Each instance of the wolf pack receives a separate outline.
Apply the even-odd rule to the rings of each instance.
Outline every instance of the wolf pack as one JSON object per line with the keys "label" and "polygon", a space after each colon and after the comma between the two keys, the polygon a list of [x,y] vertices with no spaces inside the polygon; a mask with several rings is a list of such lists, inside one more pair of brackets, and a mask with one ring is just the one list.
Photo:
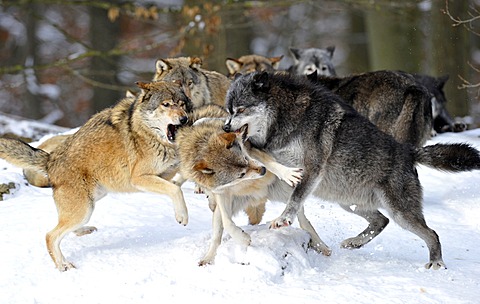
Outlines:
{"label": "wolf pack", "polygon": [[[286,206],[282,214],[270,222],[269,229],[279,229],[297,222],[310,236],[309,249],[329,257],[331,249],[320,237],[308,219],[308,210],[304,208],[304,202],[309,195],[339,204],[345,210],[363,217],[369,224],[362,232],[341,242],[341,247],[353,249],[366,245],[386,227],[390,219],[422,239],[430,252],[425,268],[446,268],[438,235],[425,221],[422,209],[422,187],[415,167],[420,164],[448,172],[460,172],[480,169],[480,152],[467,144],[438,144],[425,146],[426,140],[438,133],[464,131],[466,124],[455,122],[446,110],[443,88],[448,77],[436,77],[389,70],[337,76],[332,59],[335,50],[334,46],[325,48],[290,49],[294,62],[288,70],[278,70],[282,56],[269,58],[257,54],[225,59],[228,75],[202,68],[202,60],[197,57],[176,57],[156,60],[152,81],[137,81],[138,92],[129,92],[114,105],[94,115],[73,134],[58,134],[34,147],[20,140],[0,138],[0,157],[23,170],[26,179],[32,186],[51,187],[58,214],[58,223],[46,236],[47,250],[58,270],[65,271],[75,267],[63,254],[60,247],[62,239],[71,231],[81,236],[96,231],[95,227],[87,225],[97,202],[109,192],[150,192],[166,195],[173,202],[175,220],[182,225],[188,225],[188,210],[181,187],[185,181],[195,182],[195,192],[204,193],[212,214],[212,235],[208,250],[198,264],[202,266],[214,263],[216,252],[221,243],[224,230],[238,243],[248,247],[252,239],[232,219],[235,214],[245,211],[252,226],[262,222],[268,200],[284,202]],[[389,217],[382,214],[379,209],[385,210]]]}

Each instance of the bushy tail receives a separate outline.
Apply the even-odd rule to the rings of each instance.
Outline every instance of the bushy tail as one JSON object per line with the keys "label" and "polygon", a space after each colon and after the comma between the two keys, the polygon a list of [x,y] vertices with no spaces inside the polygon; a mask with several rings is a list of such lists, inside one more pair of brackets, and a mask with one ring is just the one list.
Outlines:
{"label": "bushy tail", "polygon": [[30,169],[37,170],[42,172],[47,173],[47,163],[49,159],[49,153],[46,152],[40,149],[35,148],[20,140],[14,139],[10,139],[0,138],[0,158],[4,159],[8,162],[14,165],[24,169]]}
{"label": "bushy tail", "polygon": [[452,172],[459,172],[480,169],[480,152],[474,148],[467,144],[436,144],[416,149],[415,158],[416,162],[437,169]]}

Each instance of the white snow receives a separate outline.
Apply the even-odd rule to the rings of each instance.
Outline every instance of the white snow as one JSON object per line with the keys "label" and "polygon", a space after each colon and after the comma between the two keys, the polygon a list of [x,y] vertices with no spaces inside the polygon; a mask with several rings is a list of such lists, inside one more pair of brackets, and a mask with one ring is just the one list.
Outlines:
{"label": "white snow", "polygon": [[[428,251],[423,241],[393,222],[376,238],[363,248],[356,250],[340,249],[339,245],[343,239],[356,235],[365,228],[366,222],[361,218],[345,211],[336,205],[311,198],[306,201],[305,208],[307,216],[322,238],[333,250],[332,256],[326,257],[304,248],[309,236],[297,226],[269,231],[267,222],[283,212],[284,204],[269,201],[263,223],[258,226],[248,226],[246,216],[242,214],[235,218],[236,223],[252,236],[252,245],[247,248],[238,245],[225,233],[214,265],[200,267],[196,264],[207,250],[211,233],[211,212],[204,196],[193,193],[194,183],[186,183],[183,188],[189,209],[189,224],[185,227],[175,223],[172,205],[167,197],[146,193],[124,194],[110,194],[98,203],[89,224],[99,228],[95,233],[80,237],[70,234],[63,241],[61,246],[65,256],[78,267],[63,273],[56,270],[46,250],[44,235],[56,225],[57,216],[50,189],[42,189],[27,185],[20,170],[0,160],[0,183],[15,182],[21,186],[0,203],[0,303],[33,303],[44,304],[67,303],[185,303],[192,301],[214,303],[480,303],[480,233],[480,171],[452,174],[419,167],[419,174],[424,190],[424,212],[428,225],[438,233],[441,239],[446,270],[425,270],[424,265],[428,260]],[[428,142],[468,142],[480,149],[480,128],[462,133],[440,135]]]}

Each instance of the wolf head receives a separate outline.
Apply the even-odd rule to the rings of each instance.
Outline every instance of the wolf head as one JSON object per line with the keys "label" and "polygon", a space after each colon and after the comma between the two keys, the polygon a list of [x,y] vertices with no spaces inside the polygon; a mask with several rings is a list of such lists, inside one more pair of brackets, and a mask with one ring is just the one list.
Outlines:
{"label": "wolf head", "polygon": [[212,133],[208,138],[207,142],[198,149],[195,162],[193,165],[193,180],[202,186],[214,192],[220,192],[239,183],[250,180],[260,178],[265,175],[267,169],[249,157],[243,142],[244,133],[246,129],[245,127],[237,132],[228,132],[230,133],[216,132]]}
{"label": "wolf head", "polygon": [[147,127],[150,132],[158,136],[162,139],[171,142],[175,141],[175,136],[178,126],[186,124],[188,120],[187,112],[190,112],[192,108],[191,102],[184,92],[179,84],[169,82],[158,81],[149,83],[137,82],[137,86],[141,88],[142,91],[134,104],[133,115],[138,115],[139,120]]}
{"label": "wolf head", "polygon": [[304,49],[290,48],[290,52],[291,52],[294,58],[294,65],[291,66],[289,70],[291,72],[300,75],[307,75],[311,74],[315,72],[319,75],[331,76],[335,76],[336,74],[332,61],[332,59],[335,48],[334,46],[330,46],[324,49],[318,48],[310,48]]}
{"label": "wolf head", "polygon": [[270,75],[266,72],[260,73],[256,72],[237,77],[231,85],[226,97],[226,106],[229,117],[225,120],[224,130],[227,132],[238,130],[244,126],[248,126],[246,136],[255,146],[259,147],[265,144],[267,132],[273,115],[275,115],[274,108],[269,107],[268,103],[270,87]]}
{"label": "wolf head", "polygon": [[278,57],[270,57],[270,58],[258,55],[246,55],[240,57],[237,59],[231,58],[227,58],[225,63],[229,72],[229,77],[233,79],[237,73],[241,74],[245,74],[257,71],[267,71],[272,72],[275,70],[277,70],[283,55]]}
{"label": "wolf head", "polygon": [[204,76],[201,71],[202,61],[199,57],[180,57],[178,58],[160,59],[156,61],[156,71],[153,80],[156,81],[161,80],[169,82],[175,82],[183,85],[185,93],[192,101],[194,108],[203,105],[205,100],[211,97],[204,95],[209,91],[204,80]]}

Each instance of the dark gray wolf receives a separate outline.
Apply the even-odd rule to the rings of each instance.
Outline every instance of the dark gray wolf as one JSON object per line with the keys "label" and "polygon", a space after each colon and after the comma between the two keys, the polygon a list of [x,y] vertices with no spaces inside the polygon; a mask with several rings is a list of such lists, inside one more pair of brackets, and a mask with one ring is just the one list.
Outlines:
{"label": "dark gray wolf", "polygon": [[289,74],[272,74],[264,72],[241,76],[233,82],[227,95],[226,106],[230,115],[224,126],[225,132],[248,126],[247,138],[255,148],[263,150],[285,166],[303,168],[303,179],[294,189],[282,214],[272,222],[271,227],[275,228],[290,225],[308,195],[312,193],[325,200],[338,202],[345,210],[364,217],[370,225],[357,236],[342,241],[342,246],[348,248],[358,248],[368,243],[385,228],[389,221],[377,208],[383,207],[400,226],[416,234],[426,242],[430,255],[426,268],[438,269],[445,266],[442,257],[441,245],[437,233],[426,225],[422,210],[422,188],[415,168],[416,164],[422,164],[441,170],[453,172],[480,169],[480,155],[478,151],[466,144],[436,145],[418,148],[412,145],[399,143],[392,137],[381,131],[367,119],[341,100],[339,96],[320,85],[313,84],[305,78]]}
{"label": "dark gray wolf", "polygon": [[238,58],[227,58],[225,63],[229,73],[228,76],[232,80],[237,73],[244,74],[256,71],[267,71],[272,72],[277,69],[283,56],[273,57],[268,57],[257,55],[251,54],[253,55],[245,55]]}
{"label": "dark gray wolf", "polygon": [[[224,119],[206,118],[197,120],[192,126],[180,128],[176,139],[179,161],[179,167],[182,177],[193,181],[200,185],[209,196],[211,203],[211,208],[214,212],[212,224],[212,239],[208,251],[198,264],[204,265],[213,263],[217,249],[221,242],[224,227],[234,240],[246,246],[250,245],[250,236],[233,223],[232,216],[248,207],[263,206],[268,197],[268,187],[280,178],[286,182],[278,182],[287,195],[291,191],[291,187],[297,184],[301,177],[301,170],[297,168],[288,168],[278,163],[267,154],[250,147],[247,142],[243,142],[246,128],[236,133],[232,132],[226,133],[222,130]],[[311,239],[310,246],[317,251],[327,255],[331,253],[330,249],[322,241],[306,217],[301,209],[297,215],[301,228],[309,232]],[[261,159],[262,165],[249,155],[251,154]],[[194,109],[194,115],[198,111]]]}
{"label": "dark gray wolf", "polygon": [[330,46],[324,49],[320,48],[306,48],[308,49],[290,48],[291,55],[293,55],[294,63],[287,71],[294,74],[303,75],[308,75],[316,72],[320,75],[335,76],[336,74],[332,59],[335,48],[334,46]]}
{"label": "dark gray wolf", "polygon": [[455,122],[448,112],[446,106],[447,100],[443,88],[449,77],[448,75],[442,76],[437,78],[428,75],[418,74],[412,74],[415,78],[420,84],[424,85],[431,95],[432,112],[433,122],[433,128],[436,133],[453,132],[461,132],[466,130],[466,125],[461,122]]}
{"label": "dark gray wolf", "polygon": [[115,105],[96,114],[74,134],[60,144],[50,153],[32,147],[20,141],[0,139],[0,157],[22,168],[30,168],[48,173],[53,190],[53,195],[58,213],[58,225],[46,235],[46,239],[48,252],[59,270],[64,271],[74,267],[62,254],[60,244],[65,234],[74,231],[78,234],[91,233],[96,228],[84,226],[90,218],[96,202],[110,192],[128,192],[149,191],[169,196],[173,201],[176,221],[185,226],[188,221],[188,214],[182,191],[180,187],[162,178],[162,174],[167,174],[177,163],[174,140],[177,127],[188,122],[187,112],[191,110],[191,103],[179,85],[171,82],[154,82],[152,83],[137,83],[143,92],[135,99],[125,98]]}
{"label": "dark gray wolf", "polygon": [[351,75],[343,77],[336,77],[309,75],[309,79],[322,85],[341,97],[344,101],[352,106],[359,113],[367,118],[381,130],[391,135],[398,141],[402,143],[410,143],[420,148],[430,138],[432,129],[432,121],[431,100],[429,92],[409,74],[403,72],[384,70]]}

